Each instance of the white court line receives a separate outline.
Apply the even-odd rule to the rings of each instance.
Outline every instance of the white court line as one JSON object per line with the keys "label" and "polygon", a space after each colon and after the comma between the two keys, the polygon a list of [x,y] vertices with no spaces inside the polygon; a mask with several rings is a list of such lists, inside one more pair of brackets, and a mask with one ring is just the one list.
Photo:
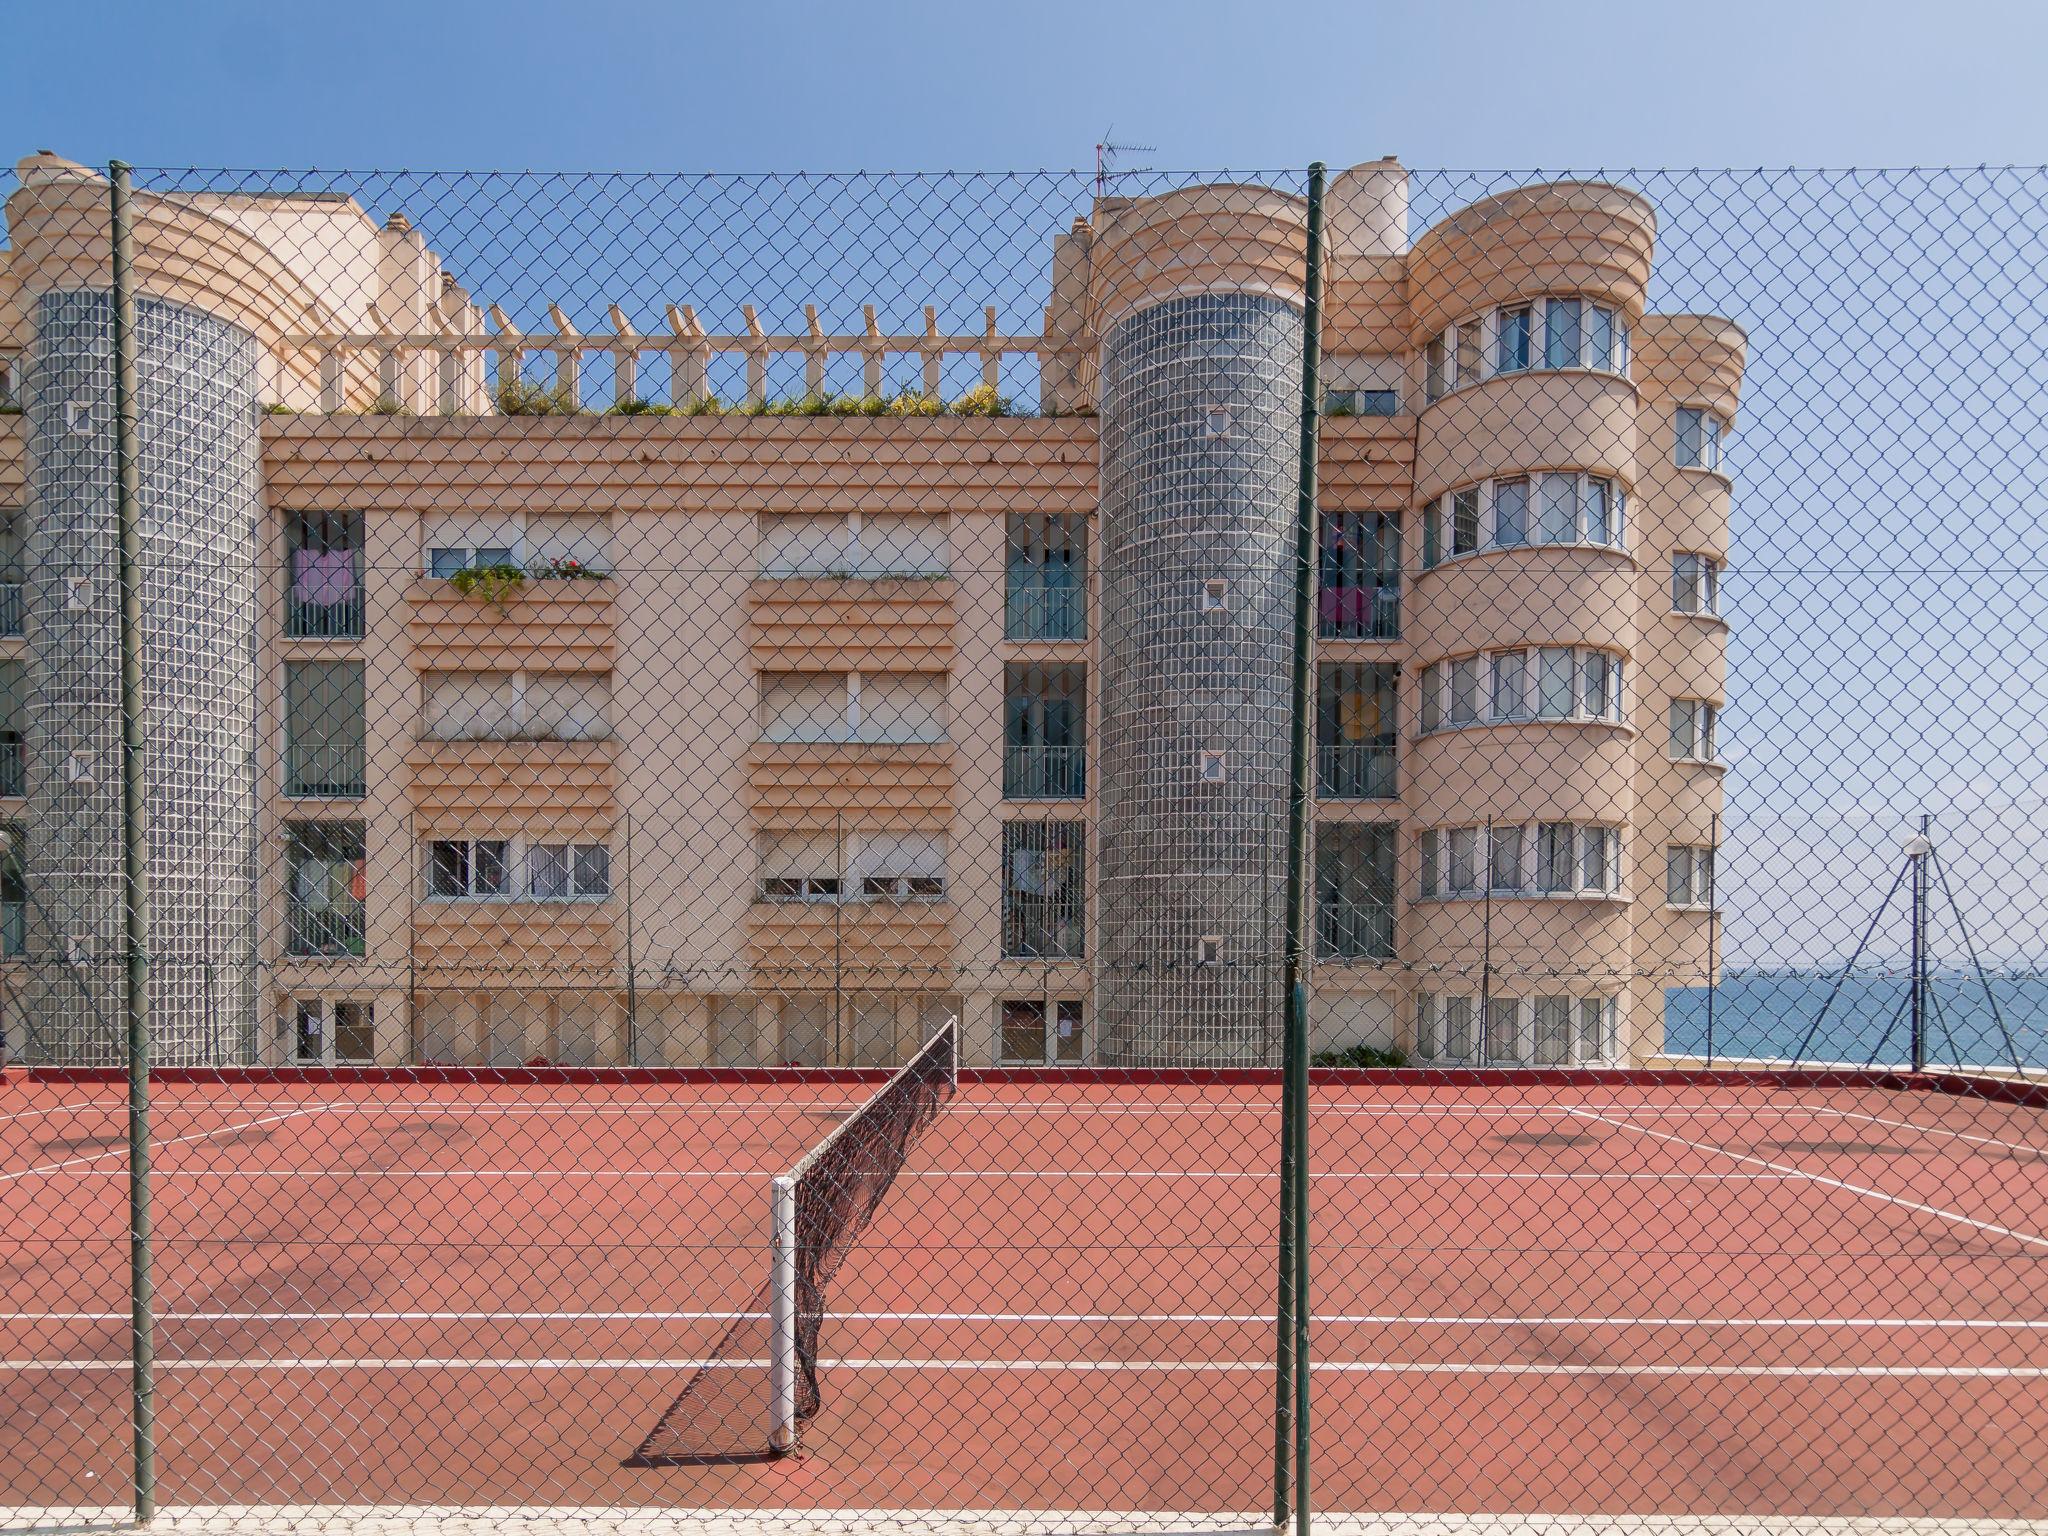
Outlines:
{"label": "white court line", "polygon": [[[1328,1375],[1426,1375],[1757,1378],[2048,1379],[2048,1366],[1868,1366],[1522,1363],[1371,1361],[1315,1361],[1310,1371]],[[293,1357],[156,1361],[158,1373],[333,1371],[401,1372],[419,1370],[516,1372],[638,1370],[693,1371],[704,1368],[764,1369],[767,1360],[673,1358]],[[854,1357],[820,1359],[820,1368],[928,1373],[1201,1373],[1272,1374],[1271,1362],[1224,1360],[1062,1360]],[[0,1372],[128,1372],[127,1360],[0,1360]]]}
{"label": "white court line", "polygon": [[[152,1153],[166,1147],[256,1128],[309,1114],[322,1113],[320,1108],[304,1108],[243,1122],[220,1125],[207,1130],[165,1140],[151,1141]],[[128,1150],[126,1144],[51,1164],[0,1173],[0,1182],[41,1174],[46,1174],[114,1157],[126,1157]]]}
{"label": "white court line", "polygon": [[[1612,1316],[1541,1316],[1366,1314],[1317,1315],[1316,1326],[1397,1326],[1651,1328],[1791,1328],[1952,1329],[1994,1331],[2048,1331],[2048,1319],[1795,1317],[1711,1318]],[[357,1322],[611,1322],[734,1321],[768,1315],[757,1311],[683,1310],[533,1311],[163,1311],[156,1314],[158,1322]],[[831,1320],[845,1322],[886,1322],[1118,1324],[1149,1323],[1266,1325],[1276,1321],[1274,1314],[1248,1313],[833,1311]],[[0,1313],[0,1323],[73,1322],[129,1322],[128,1311]]]}
{"label": "white court line", "polygon": [[2007,1238],[2034,1247],[2048,1250],[2048,1238],[1972,1218],[1945,1208],[1910,1200],[1872,1187],[1860,1185],[1736,1151],[1710,1143],[1696,1141],[1582,1110],[1573,1112],[1587,1118],[1657,1139],[1697,1150],[1711,1152],[1776,1172],[1801,1177],[1823,1186],[1847,1192]]}
{"label": "white court line", "polygon": [[2048,1159],[2048,1147],[2027,1144],[1952,1129],[1948,1127],[1894,1119],[1855,1111],[1837,1110],[1833,1113],[1875,1124],[1949,1136],[1974,1143],[2030,1153]]}
{"label": "white court line", "polygon": [[[775,1169],[251,1169],[181,1168],[153,1170],[156,1180],[291,1178],[424,1180],[485,1178],[715,1180],[765,1180]],[[1547,1170],[1313,1170],[1311,1180],[1358,1181],[1556,1180],[1769,1183],[1793,1177],[1776,1173]],[[1161,1180],[1278,1181],[1279,1173],[1252,1170],[984,1169],[905,1169],[897,1179],[1086,1180]]]}

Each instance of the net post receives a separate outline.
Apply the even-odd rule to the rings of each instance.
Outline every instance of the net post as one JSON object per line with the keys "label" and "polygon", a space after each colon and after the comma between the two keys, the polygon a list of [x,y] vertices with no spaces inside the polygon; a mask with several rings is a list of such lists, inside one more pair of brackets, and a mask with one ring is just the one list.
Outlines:
{"label": "net post", "polygon": [[771,1199],[771,1278],[769,1291],[770,1445],[777,1454],[794,1449],[797,1432],[796,1228],[796,1179],[790,1175],[777,1175],[773,1181]]}
{"label": "net post", "polygon": [[119,550],[123,833],[122,837],[130,1228],[131,1334],[131,1394],[134,1508],[138,1524],[151,1522],[156,1507],[150,1170],[147,913],[148,887],[144,850],[145,790],[143,775],[142,576],[138,326],[133,277],[132,173],[129,165],[115,160],[109,167],[114,400]]}

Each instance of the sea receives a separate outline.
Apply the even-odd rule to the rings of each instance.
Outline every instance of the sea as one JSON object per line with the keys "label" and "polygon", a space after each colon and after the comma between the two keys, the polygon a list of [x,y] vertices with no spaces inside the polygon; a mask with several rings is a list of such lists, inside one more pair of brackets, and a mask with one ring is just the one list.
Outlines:
{"label": "sea", "polygon": [[[1716,988],[1669,989],[1666,994],[1666,1051],[1671,1055],[1906,1066],[1911,1062],[1910,979],[1903,967],[1899,972],[1727,971]],[[2048,971],[1935,971],[1930,976],[1925,1059],[1936,1067],[2048,1068]]]}

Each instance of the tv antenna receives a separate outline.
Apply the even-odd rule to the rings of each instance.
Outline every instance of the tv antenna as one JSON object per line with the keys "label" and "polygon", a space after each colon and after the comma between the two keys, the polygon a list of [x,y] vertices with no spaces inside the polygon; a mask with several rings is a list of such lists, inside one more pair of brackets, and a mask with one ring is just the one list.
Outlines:
{"label": "tv antenna", "polygon": [[1910,956],[1908,986],[1865,1067],[1874,1066],[1890,1042],[1902,1016],[1910,1014],[1908,1040],[1911,1071],[1917,1075],[1927,1071],[1929,1026],[1940,1028],[1956,1067],[1963,1065],[1956,1042],[1941,1015],[1931,983],[1930,919],[1933,914],[1935,881],[1952,914],[1969,961],[2016,1072],[2025,1072],[2013,1035],[2002,1016],[1989,979],[1931,836],[1931,817],[1922,814],[1917,831],[1902,842],[1903,861],[1875,914],[1800,1044],[1794,1060],[1802,1060],[1902,884],[1910,883]]}
{"label": "tv antenna", "polygon": [[1120,143],[1113,141],[1114,124],[1103,131],[1102,138],[1095,146],[1096,174],[1096,197],[1105,196],[1108,178],[1118,173],[1115,162],[1118,155],[1130,153],[1157,153],[1157,146]]}

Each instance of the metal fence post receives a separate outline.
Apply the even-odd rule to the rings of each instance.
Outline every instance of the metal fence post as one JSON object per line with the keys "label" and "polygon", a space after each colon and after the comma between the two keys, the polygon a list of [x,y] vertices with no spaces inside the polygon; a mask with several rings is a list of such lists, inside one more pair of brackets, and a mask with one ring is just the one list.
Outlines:
{"label": "metal fence post", "polygon": [[128,1098],[133,1454],[134,1506],[138,1522],[149,1522],[155,1511],[154,1363],[151,1253],[147,914],[148,896],[144,835],[141,494],[139,456],[137,307],[134,293],[130,166],[117,161],[110,164],[114,367],[119,542],[124,908],[126,974],[125,1001]]}
{"label": "metal fence post", "polygon": [[1318,161],[1309,167],[1304,296],[1304,331],[1295,572],[1285,965],[1287,982],[1282,1129],[1282,1197],[1278,1289],[1275,1503],[1275,1526],[1284,1526],[1290,1515],[1290,1453],[1292,1515],[1299,1532],[1308,1532],[1308,1199],[1307,1136],[1309,1055],[1307,918],[1313,656],[1317,536],[1317,467],[1320,414],[1320,348],[1324,164]]}

